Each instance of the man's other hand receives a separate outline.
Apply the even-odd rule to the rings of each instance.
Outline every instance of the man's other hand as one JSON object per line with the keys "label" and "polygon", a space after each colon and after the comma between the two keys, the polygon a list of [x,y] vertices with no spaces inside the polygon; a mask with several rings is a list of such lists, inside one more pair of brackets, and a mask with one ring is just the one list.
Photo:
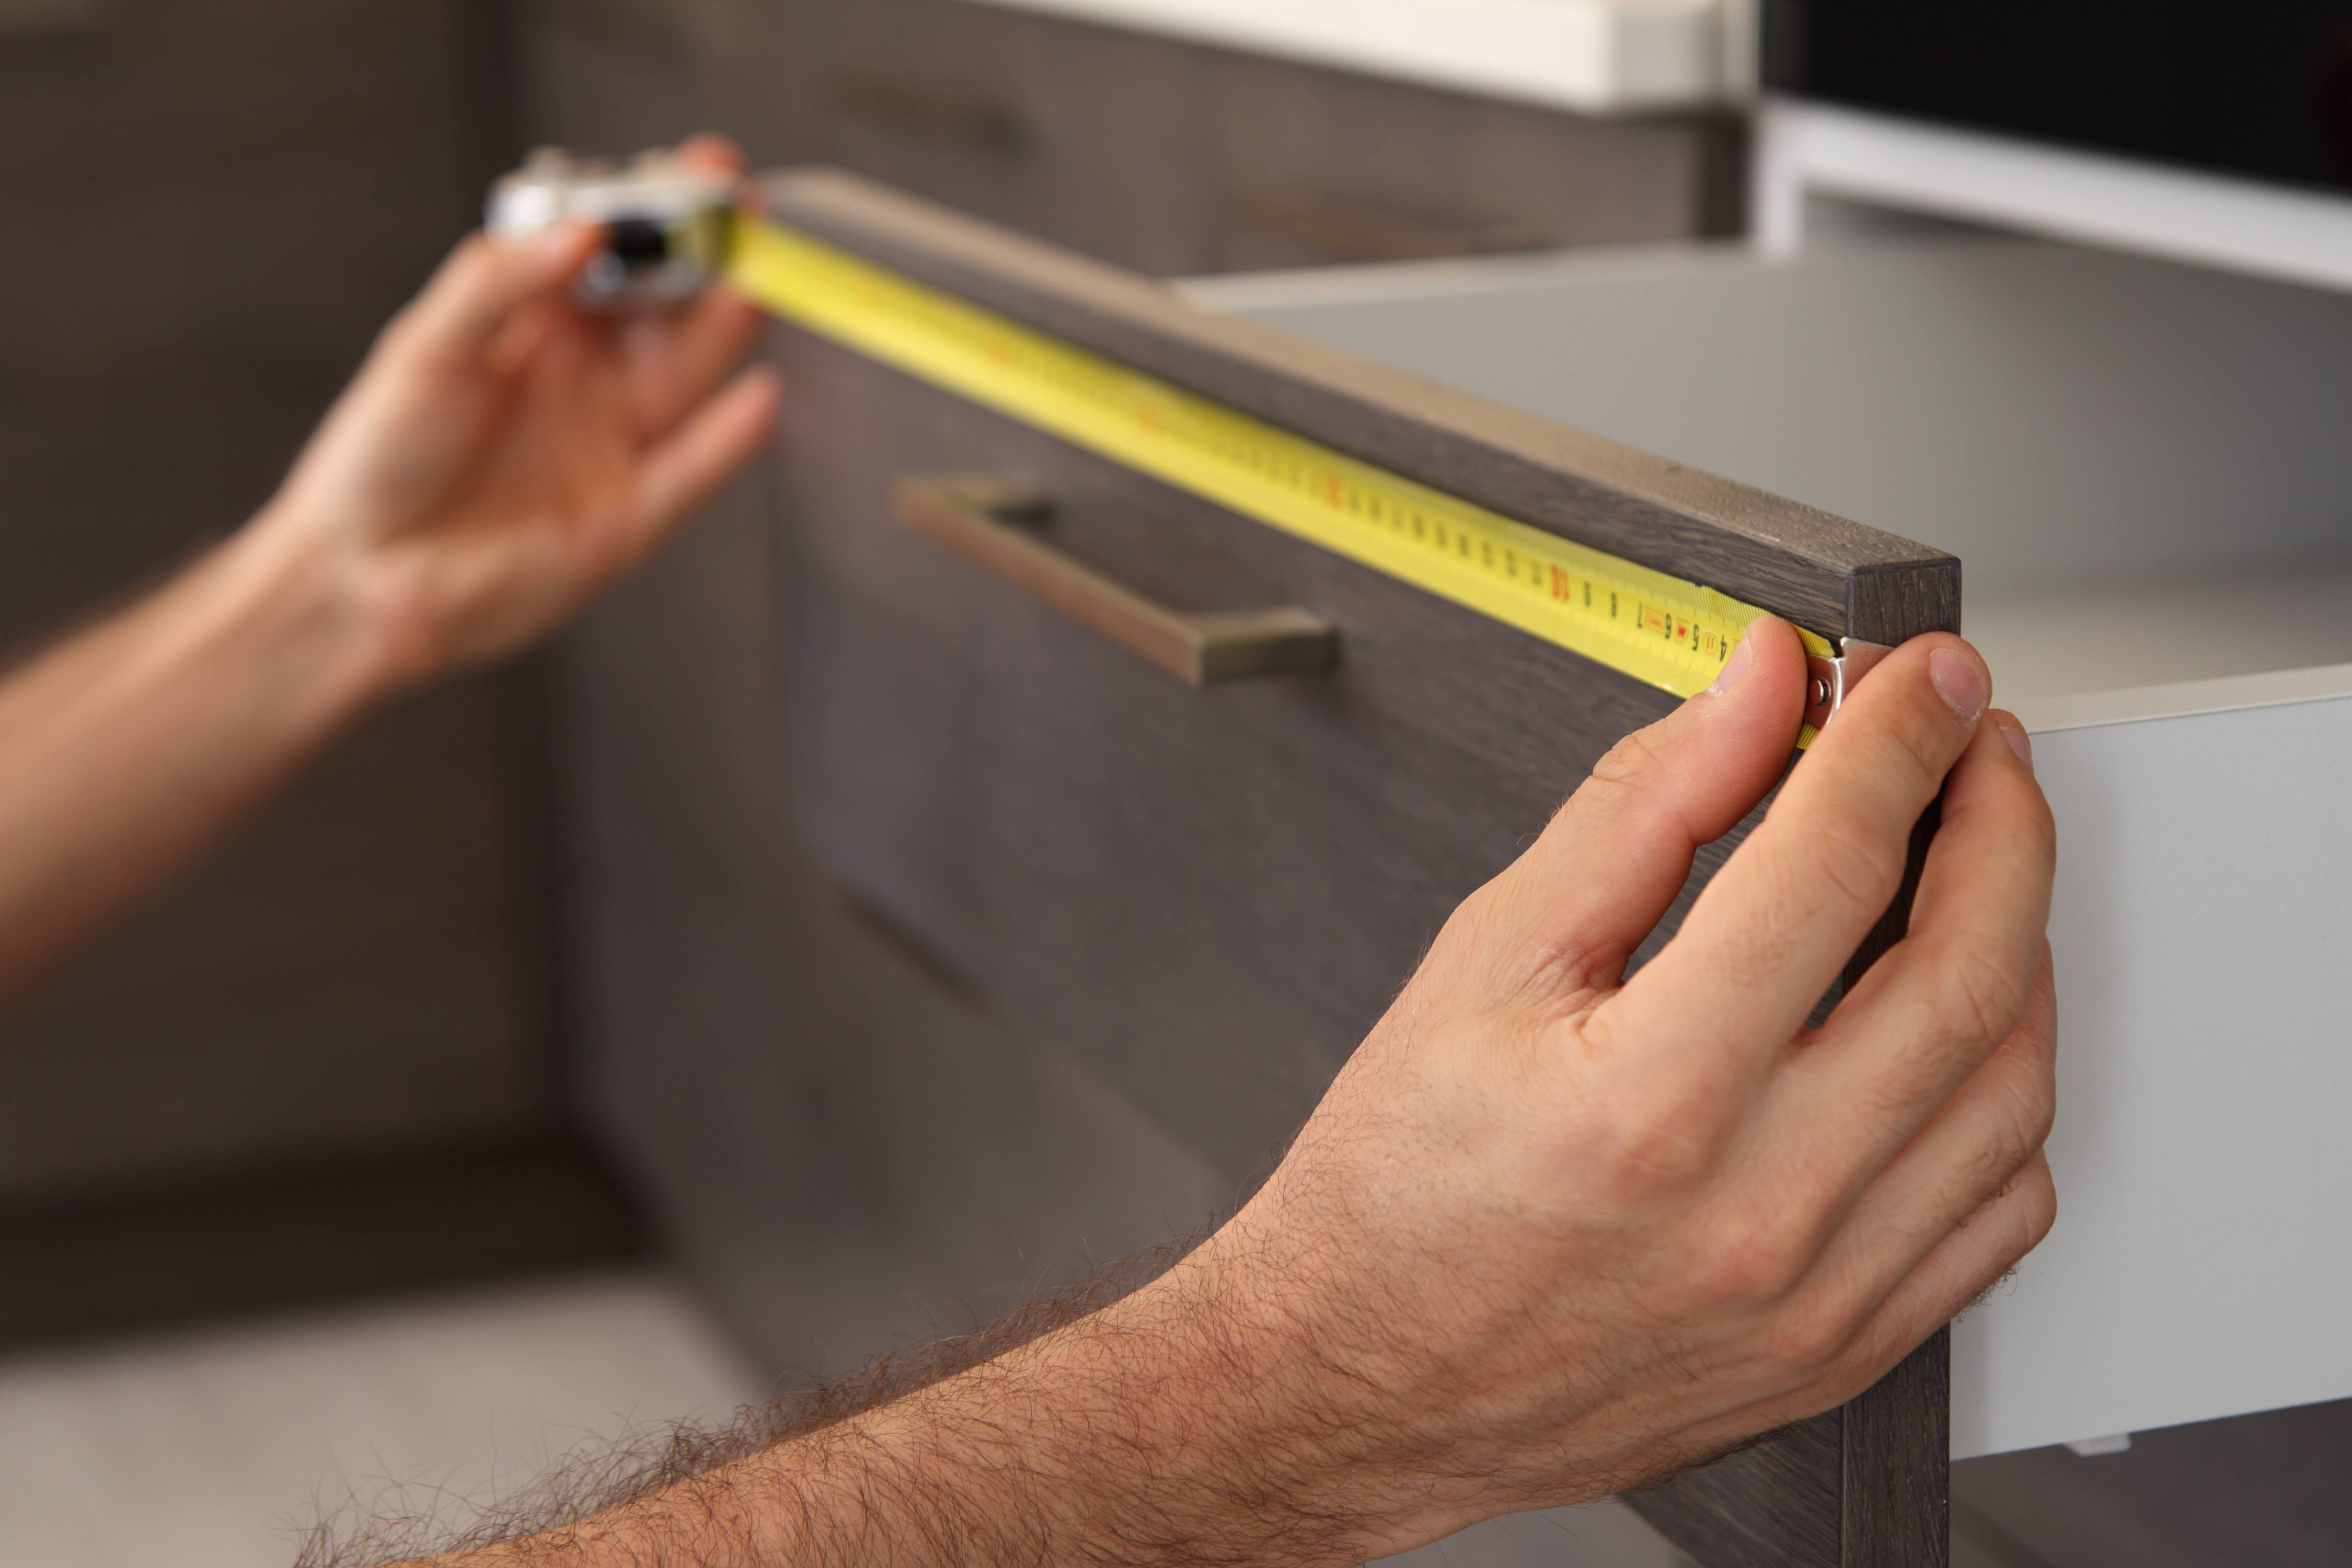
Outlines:
{"label": "man's other hand", "polygon": [[[778,403],[778,383],[762,368],[734,374],[759,327],[755,309],[721,287],[673,314],[600,317],[574,308],[571,288],[602,240],[595,227],[574,226],[524,243],[476,235],[457,249],[418,299],[392,322],[246,542],[312,558],[370,632],[386,684],[399,685],[511,652],[535,639],[646,553],[739,471],[769,437]],[[684,157],[731,169],[740,159],[728,144],[708,137],[686,144]]]}

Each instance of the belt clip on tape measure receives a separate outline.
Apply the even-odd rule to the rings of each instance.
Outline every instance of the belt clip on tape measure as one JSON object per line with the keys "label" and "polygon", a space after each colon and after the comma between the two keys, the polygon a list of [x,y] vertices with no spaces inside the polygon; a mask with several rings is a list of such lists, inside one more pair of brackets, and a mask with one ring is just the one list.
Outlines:
{"label": "belt clip on tape measure", "polygon": [[[609,238],[577,286],[583,308],[614,312],[673,308],[727,278],[769,309],[993,406],[1146,472],[1154,474],[1680,695],[1691,695],[1728,656],[1748,619],[1762,612],[1720,594],[1476,509],[1145,377],[743,215],[744,180],[652,152],[623,166],[543,149],[493,189],[487,225],[493,234],[521,237],[570,221],[604,224]],[[994,353],[977,370],[966,360],[976,331],[1021,346],[1023,358],[1088,379],[1107,399],[1133,395],[1329,470],[1333,494],[1346,482],[1370,497],[1364,510],[1394,519],[1436,512],[1438,553],[1428,561],[1392,540],[1337,536],[1294,515],[1296,496],[1238,497],[1212,477],[1192,476],[1171,420],[1150,417],[1148,437],[1124,426],[1108,438],[1087,410],[1041,408],[1012,383],[1013,355]],[[1860,679],[1891,649],[1855,638],[1832,639],[1801,628],[1811,678],[1800,747],[1809,745]],[[1468,582],[1448,542],[1466,560],[1475,539],[1487,563],[1507,562],[1496,582]],[[876,287],[845,289],[816,275],[846,270]]]}

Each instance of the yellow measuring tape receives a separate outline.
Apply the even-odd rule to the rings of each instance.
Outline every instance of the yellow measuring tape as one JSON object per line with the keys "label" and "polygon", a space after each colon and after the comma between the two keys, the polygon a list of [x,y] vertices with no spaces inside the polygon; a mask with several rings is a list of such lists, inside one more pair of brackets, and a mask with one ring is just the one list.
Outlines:
{"label": "yellow measuring tape", "polygon": [[[728,268],[733,285],[772,312],[851,349],[1082,447],[1683,697],[1706,689],[1760,610],[1718,592],[1556,536],[1378,468],[988,311],[772,222],[740,220]],[[1810,652],[1825,658],[1833,653],[1825,638],[1800,629]]]}

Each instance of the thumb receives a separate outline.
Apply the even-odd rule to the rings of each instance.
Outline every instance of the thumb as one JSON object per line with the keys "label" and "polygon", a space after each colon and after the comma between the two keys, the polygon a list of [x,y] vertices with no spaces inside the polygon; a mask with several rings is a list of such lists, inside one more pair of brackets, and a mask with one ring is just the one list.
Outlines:
{"label": "thumb", "polygon": [[600,226],[574,224],[517,241],[478,233],[457,247],[404,315],[401,334],[404,347],[432,356],[470,360],[479,355],[519,310],[569,289],[604,238]]}
{"label": "thumb", "polygon": [[1752,623],[1714,686],[1655,724],[1625,738],[1602,759],[1520,860],[1497,879],[1494,891],[1504,918],[1571,989],[1614,985],[1628,957],[1643,942],[1686,882],[1696,850],[1732,829],[1776,784],[1792,754],[1802,711],[1805,663],[1803,647],[1789,624],[1766,616]]}

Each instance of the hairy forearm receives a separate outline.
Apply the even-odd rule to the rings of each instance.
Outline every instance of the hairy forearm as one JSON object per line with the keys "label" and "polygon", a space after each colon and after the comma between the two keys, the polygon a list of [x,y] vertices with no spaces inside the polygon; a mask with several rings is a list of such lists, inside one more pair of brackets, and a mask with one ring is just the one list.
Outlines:
{"label": "hairy forearm", "polygon": [[1047,1563],[1341,1565],[1426,1534],[1402,1521],[1425,1512],[1426,1498],[1392,1495],[1392,1474],[1352,1449],[1337,1410],[1301,1399],[1318,1378],[1297,1376],[1300,1349],[1272,1316],[1253,1310],[1227,1272],[1196,1259],[1125,1300],[978,1366],[570,1525],[448,1560],[440,1568],[633,1568],[644,1563],[693,1563],[698,1568],[1022,1568]]}
{"label": "hairy forearm", "polygon": [[64,641],[0,682],[0,996],[14,991],[184,864],[381,690],[386,661],[368,616],[329,561],[259,524],[215,550],[141,602]]}

